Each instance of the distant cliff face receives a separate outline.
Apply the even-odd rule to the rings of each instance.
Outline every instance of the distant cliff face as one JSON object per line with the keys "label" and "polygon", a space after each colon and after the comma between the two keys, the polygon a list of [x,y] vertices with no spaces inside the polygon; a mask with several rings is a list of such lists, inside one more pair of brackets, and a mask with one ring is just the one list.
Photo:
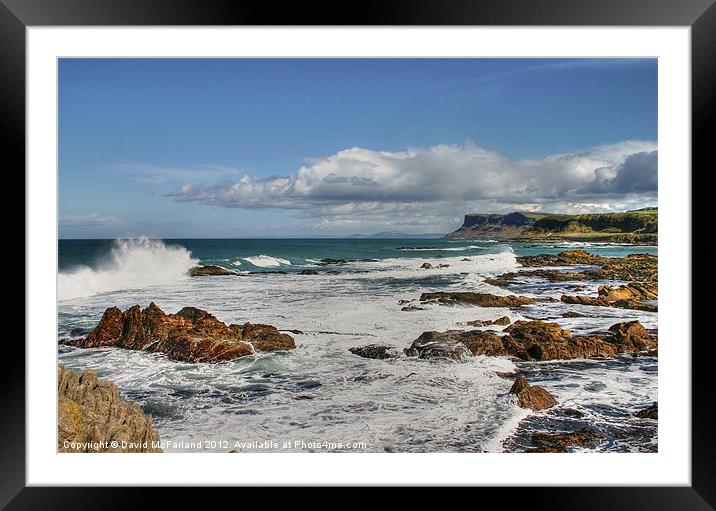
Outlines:
{"label": "distant cliff face", "polygon": [[496,214],[469,214],[465,215],[464,223],[460,229],[466,229],[474,226],[499,225],[510,227],[518,227],[530,225],[535,221],[532,219],[519,212],[514,212],[506,215]]}
{"label": "distant cliff face", "polygon": [[453,233],[448,234],[446,238],[488,238],[523,241],[570,240],[593,240],[632,243],[644,243],[653,244],[657,243],[658,225],[658,210],[654,208],[646,208],[641,210],[613,213],[570,215],[514,212],[507,214],[467,214],[461,227]]}

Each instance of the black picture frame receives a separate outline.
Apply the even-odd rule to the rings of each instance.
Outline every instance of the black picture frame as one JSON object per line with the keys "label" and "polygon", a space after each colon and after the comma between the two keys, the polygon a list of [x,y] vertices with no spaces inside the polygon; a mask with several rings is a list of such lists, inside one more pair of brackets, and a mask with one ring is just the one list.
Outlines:
{"label": "black picture frame", "polygon": [[[0,0],[0,116],[6,189],[25,190],[24,174],[25,162],[25,74],[26,28],[34,26],[130,25],[526,25],[691,26],[692,55],[692,169],[671,169],[692,179],[692,235],[711,231],[699,229],[702,217],[696,209],[707,203],[709,153],[716,116],[716,0],[494,0],[485,2],[408,0],[363,1],[348,8],[340,2],[285,2],[278,6],[268,1],[151,0]],[[687,326],[682,340],[686,348],[691,335],[692,369],[692,487],[485,488],[480,490],[479,501],[509,493],[509,504],[521,504],[535,508],[597,510],[642,509],[715,509],[716,501],[716,437],[713,433],[715,393],[711,379],[710,336],[698,336],[695,323],[691,332]],[[13,319],[11,336],[6,330],[0,401],[2,405],[0,471],[0,504],[10,509],[40,508],[66,509],[102,504],[102,508],[125,508],[158,496],[158,492],[145,490],[142,496],[122,488],[85,488],[25,487],[25,363],[25,347],[18,341],[17,318]],[[5,235],[14,240],[25,239],[24,225],[16,220],[24,195],[14,193],[17,202],[3,200]],[[24,243],[14,242],[5,249],[6,264],[14,261],[13,277],[21,278],[16,266],[25,259]],[[691,245],[692,268],[703,262],[712,242],[700,240],[700,246]],[[692,297],[692,318],[705,317],[705,304]],[[20,296],[25,296],[24,280]],[[25,267],[25,275],[33,269]]]}

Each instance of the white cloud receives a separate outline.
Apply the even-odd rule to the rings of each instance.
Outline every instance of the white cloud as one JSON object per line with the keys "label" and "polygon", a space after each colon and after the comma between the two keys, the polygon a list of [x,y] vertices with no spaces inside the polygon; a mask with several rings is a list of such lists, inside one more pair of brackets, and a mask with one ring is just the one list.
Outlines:
{"label": "white cloud", "polygon": [[80,226],[84,227],[99,226],[118,225],[123,223],[122,220],[114,216],[95,213],[91,213],[87,214],[71,214],[60,216],[59,221],[60,225],[65,226]]}
{"label": "white cloud", "polygon": [[321,158],[315,159],[292,175],[266,178],[256,178],[246,175],[237,180],[219,182],[213,185],[187,184],[167,195],[178,201],[196,202],[232,208],[277,208],[301,210],[307,216],[376,215],[409,213],[419,210],[464,207],[469,203],[479,202],[493,210],[520,204],[532,204],[535,209],[555,209],[556,204],[574,209],[578,203],[610,205],[621,201],[604,201],[606,197],[631,202],[630,194],[643,192],[650,201],[657,191],[649,184],[656,181],[657,144],[649,141],[626,141],[616,144],[601,146],[579,153],[554,154],[541,159],[513,160],[468,142],[463,145],[439,145],[426,148],[410,148],[401,152],[378,151],[355,147]]}

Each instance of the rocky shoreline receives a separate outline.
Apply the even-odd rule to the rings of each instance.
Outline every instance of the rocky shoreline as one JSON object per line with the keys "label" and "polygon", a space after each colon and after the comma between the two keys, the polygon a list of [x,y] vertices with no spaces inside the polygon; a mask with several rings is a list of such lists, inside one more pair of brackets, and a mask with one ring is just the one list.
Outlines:
{"label": "rocky shoreline", "polygon": [[[593,428],[584,418],[584,412],[560,403],[560,392],[550,392],[533,380],[535,363],[560,363],[575,360],[609,361],[627,357],[658,357],[658,333],[633,320],[614,321],[609,327],[574,334],[560,323],[562,319],[584,317],[582,306],[655,312],[658,298],[657,277],[658,257],[645,254],[635,254],[620,258],[599,257],[580,249],[556,254],[518,257],[519,270],[485,278],[484,282],[513,294],[464,291],[424,292],[415,300],[401,300],[402,311],[421,311],[427,306],[508,309],[523,317],[530,317],[520,311],[533,306],[577,306],[576,311],[569,308],[552,321],[541,319],[515,320],[503,315],[463,322],[466,328],[424,332],[412,341],[407,339],[404,348],[375,344],[352,346],[347,351],[358,357],[391,363],[412,359],[446,363],[458,362],[481,356],[509,358],[518,367],[516,372],[496,374],[512,382],[504,395],[517,405],[534,413],[519,423],[518,432],[503,443],[504,451],[529,452],[569,452],[584,448],[592,449],[605,439],[605,433]],[[272,325],[248,323],[227,325],[208,312],[194,307],[185,307],[174,314],[165,314],[154,302],[145,308],[136,305],[123,311],[116,307],[107,308],[97,326],[86,335],[64,341],[67,345],[80,348],[111,347],[162,354],[173,361],[195,363],[221,363],[266,352],[296,349],[294,338],[286,333],[303,334],[300,330],[280,330]],[[146,445],[159,436],[152,426],[151,417],[144,416],[140,408],[120,399],[116,388],[111,383],[99,381],[93,372],[87,371],[79,376],[60,367],[59,405],[60,439],[79,445],[125,437]],[[526,295],[513,293],[526,276],[547,283],[577,282],[583,288],[595,290],[597,295],[563,294],[559,297],[530,293]],[[645,422],[644,430],[649,431],[658,416],[658,403],[631,414],[633,420]],[[204,266],[190,269],[191,276],[238,275],[221,267]],[[320,266],[343,265],[353,260],[323,259]],[[314,275],[318,273],[311,270],[303,274]]]}
{"label": "rocky shoreline", "polygon": [[154,428],[151,416],[145,415],[140,406],[134,403],[121,399],[117,388],[111,381],[98,379],[96,372],[88,369],[78,374],[60,365],[58,369],[58,452],[162,452],[159,432]]}

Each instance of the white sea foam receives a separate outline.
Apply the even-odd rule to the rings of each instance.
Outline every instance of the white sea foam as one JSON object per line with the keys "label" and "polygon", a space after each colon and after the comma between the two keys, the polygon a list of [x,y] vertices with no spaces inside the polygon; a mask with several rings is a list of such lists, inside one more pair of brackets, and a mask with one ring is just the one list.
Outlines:
{"label": "white sea foam", "polygon": [[173,283],[187,278],[187,270],[198,263],[185,248],[180,246],[166,245],[161,241],[144,238],[116,240],[107,258],[99,262],[95,268],[81,267],[58,274],[58,300],[63,301],[121,290],[142,288],[148,286]]}
{"label": "white sea foam", "polygon": [[[255,440],[342,441],[365,442],[357,451],[500,451],[502,440],[514,430],[517,422],[528,413],[505,396],[513,382],[496,376],[496,371],[511,371],[516,367],[511,359],[496,357],[474,357],[462,362],[420,360],[402,356],[402,351],[424,331],[465,328],[468,321],[509,315],[513,321],[542,311],[546,317],[558,317],[568,306],[562,302],[524,307],[518,312],[503,308],[451,307],[419,302],[421,292],[440,289],[483,290],[483,277],[517,269],[515,253],[507,251],[469,256],[396,258],[336,266],[337,273],[269,275],[247,274],[240,278],[183,280],[106,296],[95,296],[60,305],[63,321],[73,314],[69,327],[93,328],[107,306],[146,305],[153,300],[168,314],[188,305],[206,309],[226,323],[264,323],[305,333],[293,334],[298,348],[286,353],[259,354],[223,364],[191,364],[174,362],[161,355],[110,348],[86,349],[62,348],[61,362],[75,369],[93,368],[115,381],[126,397],[140,402],[153,417],[163,439],[193,441],[214,437],[234,443]],[[656,376],[643,371],[624,373],[595,364],[593,372],[565,369],[561,373],[580,389],[564,389],[560,379],[539,382],[563,402],[575,407],[613,403],[637,408],[655,396]],[[609,326],[630,311],[585,306],[585,311],[601,317],[560,319],[560,323],[579,332]],[[372,343],[393,347],[401,356],[395,360],[367,360],[352,354],[347,349]],[[276,267],[290,262],[264,255],[242,259],[252,264],[273,260]],[[604,380],[616,389],[607,395],[588,383]],[[638,313],[645,325],[656,326],[656,314]],[[644,378],[645,385],[630,386],[629,377]],[[404,312],[405,300],[419,308]],[[434,269],[421,269],[423,262],[430,262]],[[488,292],[508,293],[497,288]]]}
{"label": "white sea foam", "polygon": [[260,256],[247,257],[243,259],[253,265],[259,267],[277,267],[283,265],[291,265],[290,261],[285,259],[277,258],[265,255],[258,255]]}

